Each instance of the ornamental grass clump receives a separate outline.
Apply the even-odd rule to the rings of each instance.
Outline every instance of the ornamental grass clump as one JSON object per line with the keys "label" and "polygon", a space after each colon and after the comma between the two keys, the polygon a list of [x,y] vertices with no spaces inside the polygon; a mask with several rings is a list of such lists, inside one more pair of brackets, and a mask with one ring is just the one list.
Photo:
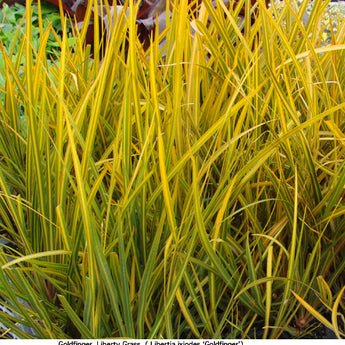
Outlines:
{"label": "ornamental grass clump", "polygon": [[[3,66],[0,71],[6,83],[0,89],[0,217],[2,245],[0,252],[0,318],[2,337],[39,338],[197,338],[304,337],[322,323],[340,337],[344,336],[341,320],[344,314],[344,245],[345,117],[344,24],[339,20],[336,32],[326,37],[322,33],[333,28],[323,18],[327,2],[315,1],[306,23],[301,22],[309,1],[298,5],[288,0],[283,7],[272,4],[269,9],[259,0],[256,20],[252,27],[249,6],[244,21],[237,17],[239,9],[228,9],[220,2],[214,7],[210,0],[203,0],[198,18],[190,18],[187,0],[170,4],[173,10],[162,32],[156,31],[148,50],[143,49],[137,36],[135,18],[137,7],[133,2],[113,19],[103,60],[99,55],[96,41],[93,56],[83,43],[87,27],[72,30],[73,45],[67,34],[67,19],[61,18],[62,36],[55,35],[59,48],[52,65],[47,62],[46,45],[53,26],[44,27],[40,18],[40,46],[32,45],[31,2],[26,5],[24,34],[15,57],[0,44]],[[243,0],[240,5],[249,5],[250,1]]]}

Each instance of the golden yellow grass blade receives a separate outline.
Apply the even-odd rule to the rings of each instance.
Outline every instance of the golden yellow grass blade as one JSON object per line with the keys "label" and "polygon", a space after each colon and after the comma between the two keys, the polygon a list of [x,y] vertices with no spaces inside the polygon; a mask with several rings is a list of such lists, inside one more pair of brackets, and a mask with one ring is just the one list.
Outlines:
{"label": "golden yellow grass blade", "polygon": [[44,257],[54,256],[61,255],[70,255],[72,251],[64,250],[52,250],[54,251],[49,251],[38,253],[33,254],[20,257],[8,262],[8,263],[1,266],[2,269],[6,269],[16,265],[17,264],[23,262],[28,262],[32,260]]}
{"label": "golden yellow grass blade", "polygon": [[[153,64],[153,58],[150,63],[150,78],[151,92],[151,96],[153,103],[155,113],[157,128],[158,153],[159,155],[159,167],[161,176],[163,192],[164,197],[167,211],[168,218],[171,228],[172,233],[176,236],[176,226],[174,212],[172,205],[172,200],[169,187],[166,168],[165,150],[164,146],[163,137],[164,134],[161,128],[161,121],[159,108],[158,103],[158,93],[156,88],[155,71],[155,67]],[[153,51],[151,48],[151,52],[153,55]]]}
{"label": "golden yellow grass blade", "polygon": [[[266,284],[266,304],[265,313],[266,311],[265,318],[265,329],[263,338],[267,338],[270,324],[270,319],[272,303],[272,286],[273,282],[272,280],[268,280]],[[268,278],[272,278],[272,269],[273,249],[273,245],[270,245],[268,249],[267,264],[267,269],[266,274]]]}
{"label": "golden yellow grass blade", "polygon": [[342,339],[341,334],[344,338],[345,334],[342,332],[340,332],[338,324],[338,308],[342,298],[345,290],[345,286],[343,286],[343,287],[338,294],[338,295],[334,303],[332,310],[332,324],[334,328],[334,331],[338,339]]}
{"label": "golden yellow grass blade", "polygon": [[293,291],[291,290],[292,293],[301,305],[305,308],[318,320],[328,328],[336,332],[336,331],[333,325],[324,317],[318,312],[309,304]]}

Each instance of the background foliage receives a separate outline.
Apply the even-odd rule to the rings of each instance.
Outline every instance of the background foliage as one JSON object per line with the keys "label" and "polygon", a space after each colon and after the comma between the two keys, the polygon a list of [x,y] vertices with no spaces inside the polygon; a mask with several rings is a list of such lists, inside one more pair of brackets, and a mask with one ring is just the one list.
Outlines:
{"label": "background foliage", "polygon": [[[41,43],[41,31],[51,30],[50,26],[55,30],[50,32],[46,45],[47,63],[51,65],[51,60],[59,50],[60,45],[57,41],[56,33],[61,33],[61,21],[59,12],[55,5],[45,2],[44,2],[39,12],[37,3],[32,3],[32,14],[31,18],[32,22],[32,32],[31,43],[35,50],[38,50]],[[7,54],[12,57],[13,62],[17,60],[20,53],[20,43],[23,39],[24,29],[26,23],[25,6],[18,3],[16,3],[10,7],[4,3],[0,13],[0,37],[3,47]],[[0,73],[0,85],[4,87],[5,79],[4,74]],[[0,67],[3,71],[5,68],[5,59],[0,59]],[[71,46],[73,41],[70,37],[69,41]],[[24,63],[24,58],[22,58],[22,63]]]}

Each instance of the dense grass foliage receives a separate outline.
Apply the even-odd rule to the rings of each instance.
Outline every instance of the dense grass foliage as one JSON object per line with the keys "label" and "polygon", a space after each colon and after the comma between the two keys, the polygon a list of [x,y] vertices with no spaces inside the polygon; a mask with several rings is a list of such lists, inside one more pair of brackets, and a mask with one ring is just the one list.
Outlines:
{"label": "dense grass foliage", "polygon": [[[45,27],[40,17],[40,46],[32,45],[31,6],[26,7],[24,33],[16,58],[0,44],[4,64],[0,71],[5,81],[0,106],[0,216],[2,235],[11,241],[14,247],[6,246],[0,252],[0,279],[1,303],[0,322],[8,329],[1,332],[3,337],[63,338],[68,337],[206,338],[279,337],[284,330],[294,337],[308,334],[320,321],[341,337],[345,333],[337,324],[344,314],[344,262],[345,104],[345,26],[339,20],[336,33],[323,19],[326,4],[316,0],[306,24],[301,21],[309,1],[298,5],[286,0],[284,7],[273,4],[268,11],[259,0],[259,13],[254,26],[250,28],[250,15],[242,23],[237,16],[238,9],[228,10],[220,3],[214,8],[209,0],[204,0],[198,19],[190,18],[187,2],[182,0],[175,4],[166,29],[154,39],[148,52],[143,50],[136,35],[135,20],[136,7],[129,3],[129,19],[120,13],[115,19],[104,59],[90,58],[82,43],[86,28],[74,33],[74,45],[70,49],[64,20],[62,24],[62,38],[58,40],[60,52],[54,64],[48,64],[46,50],[52,26]],[[35,334],[28,332],[19,325],[29,326]]]}

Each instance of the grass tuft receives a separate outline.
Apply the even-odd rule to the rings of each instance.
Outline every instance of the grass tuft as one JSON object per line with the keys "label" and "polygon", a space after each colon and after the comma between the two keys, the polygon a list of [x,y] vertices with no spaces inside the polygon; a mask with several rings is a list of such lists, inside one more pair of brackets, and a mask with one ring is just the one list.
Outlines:
{"label": "grass tuft", "polygon": [[[344,21],[338,20],[335,31],[330,31],[325,10],[328,2],[315,1],[311,10],[307,0],[299,4],[288,0],[283,7],[273,2],[269,9],[259,0],[256,22],[251,26],[250,15],[242,21],[238,18],[239,8],[227,8],[220,2],[214,8],[210,0],[203,0],[198,18],[189,18],[187,0],[172,4],[173,11],[165,30],[157,31],[148,50],[144,50],[136,34],[136,5],[130,0],[127,18],[125,8],[113,21],[102,61],[96,45],[93,56],[83,44],[87,28],[68,30],[68,20],[61,18],[61,35],[43,20],[42,10],[38,11],[39,45],[36,41],[30,1],[10,46],[1,42],[0,87],[0,238],[4,243],[0,251],[0,320],[3,338],[103,338],[107,337],[160,338],[278,338],[286,331],[292,338],[309,335],[316,319],[342,337],[344,277],[344,189],[345,75],[342,63],[345,49]],[[50,56],[49,38],[56,37],[56,55]],[[308,6],[311,15],[303,22],[303,16]],[[102,36],[96,24],[95,36]]]}

